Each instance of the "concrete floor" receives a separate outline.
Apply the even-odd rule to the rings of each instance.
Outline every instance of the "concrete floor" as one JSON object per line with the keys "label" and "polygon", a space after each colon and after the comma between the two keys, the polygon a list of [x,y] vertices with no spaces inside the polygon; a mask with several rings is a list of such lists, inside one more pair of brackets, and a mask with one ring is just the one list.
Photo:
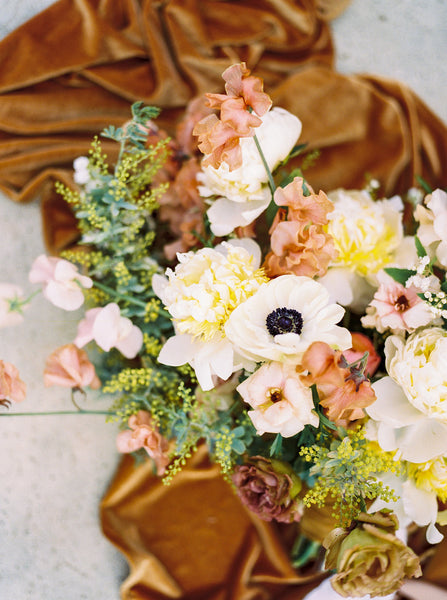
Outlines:
{"label": "concrete floor", "polygon": [[[116,427],[105,424],[101,416],[19,417],[2,419],[0,441],[0,479],[3,483],[0,498],[0,600],[118,600],[120,583],[128,572],[125,561],[101,534],[97,517],[97,507],[119,460],[115,447]],[[447,61],[447,2],[443,0],[355,0],[346,12],[333,23],[338,70],[344,73],[373,73],[399,79],[407,84],[447,123]],[[16,364],[28,386],[28,398],[18,409],[25,411],[64,410],[70,406],[69,394],[60,389],[44,389],[41,377],[45,357],[56,347],[71,340],[75,329],[75,316],[60,311],[38,297],[28,312],[24,325],[0,331],[0,358]],[[2,244],[0,267],[0,281],[14,282],[28,290],[27,273],[34,258],[43,251],[38,202],[21,207],[0,195],[0,237]],[[0,38],[49,4],[49,0],[0,0]]]}

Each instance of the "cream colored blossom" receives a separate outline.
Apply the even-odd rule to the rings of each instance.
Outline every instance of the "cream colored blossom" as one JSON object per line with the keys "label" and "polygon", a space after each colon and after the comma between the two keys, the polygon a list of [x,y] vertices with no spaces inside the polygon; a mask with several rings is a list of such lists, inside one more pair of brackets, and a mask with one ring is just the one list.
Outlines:
{"label": "cream colored blossom", "polygon": [[198,251],[178,255],[180,263],[174,271],[168,268],[166,281],[160,276],[153,278],[153,287],[172,316],[176,334],[167,340],[160,353],[158,359],[162,364],[177,366],[189,363],[195,371],[202,390],[207,391],[215,386],[216,377],[225,380],[235,371],[245,366],[245,361],[235,353],[231,342],[225,337],[224,327],[229,317],[236,307],[257,291],[266,278],[259,268],[260,254],[259,247],[251,240],[233,240],[232,243],[224,243],[213,249],[205,248]]}
{"label": "cream colored blossom", "polygon": [[328,273],[321,281],[330,291],[332,299],[357,311],[362,311],[371,298],[378,285],[376,275],[380,269],[393,264],[407,267],[415,258],[414,242],[409,238],[404,238],[402,223],[402,202],[399,196],[375,202],[367,191],[339,189],[329,193],[328,198],[334,203],[334,209],[328,216],[327,232],[332,236],[338,256],[331,264]]}
{"label": "cream colored blossom", "polygon": [[447,457],[441,456],[428,461],[424,463],[416,464],[408,463],[408,469],[409,475],[417,487],[428,492],[434,492],[444,504],[447,500]]}
{"label": "cream colored blossom", "polygon": [[235,309],[225,325],[225,333],[240,355],[254,363],[269,360],[291,364],[298,364],[307,348],[315,341],[324,341],[334,348],[344,350],[351,347],[351,336],[348,330],[337,325],[344,313],[344,308],[329,302],[329,294],[321,284],[309,277],[290,275],[284,275],[269,281],[261,286],[258,291]]}
{"label": "cream colored blossom", "polygon": [[[242,155],[242,166],[232,170],[224,161],[217,170],[211,166],[203,167],[197,178],[199,182],[199,192],[204,197],[218,196],[207,213],[210,220],[213,233],[219,236],[227,235],[239,226],[246,226],[258,217],[267,207],[271,199],[271,193],[268,187],[268,176],[253,137],[239,139]],[[262,117],[262,124],[256,130],[256,135],[270,170],[274,170],[279,163],[286,158],[294,146],[301,132],[301,122],[292,114],[281,108],[274,108]]]}
{"label": "cream colored blossom", "polygon": [[219,249],[204,248],[195,253],[191,252],[178,254],[179,264],[174,270],[167,269],[168,283],[164,291],[163,301],[173,318],[179,333],[187,333],[205,340],[211,339],[216,333],[221,333],[224,325],[233,310],[255,292],[266,279],[262,272],[254,264],[253,258],[244,248],[224,243]]}
{"label": "cream colored blossom", "polygon": [[406,340],[396,335],[388,336],[385,345],[386,367],[389,376],[374,382],[373,387],[378,399],[365,411],[377,424],[377,440],[384,451],[397,451],[401,458],[412,463],[424,463],[439,456],[447,456],[447,331],[438,327],[431,327],[414,332]]}
{"label": "cream colored blossom", "polygon": [[417,234],[422,243],[430,252],[431,256],[436,256],[440,264],[445,267],[447,266],[447,193],[441,189],[437,189],[431,194],[426,197],[425,201],[426,207],[418,205],[415,212],[415,217],[420,223]]}

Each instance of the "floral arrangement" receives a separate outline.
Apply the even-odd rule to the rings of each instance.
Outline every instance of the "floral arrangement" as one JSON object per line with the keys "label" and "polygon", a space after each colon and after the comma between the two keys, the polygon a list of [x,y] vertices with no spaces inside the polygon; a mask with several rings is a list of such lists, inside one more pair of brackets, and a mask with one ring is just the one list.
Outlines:
{"label": "floral arrangement", "polygon": [[[110,127],[102,134],[121,145],[117,164],[111,169],[96,138],[89,157],[79,157],[74,163],[76,190],[57,185],[79,221],[80,242],[60,257],[38,256],[28,277],[54,305],[69,311],[87,306],[76,336],[48,357],[44,376],[46,385],[59,385],[84,392],[89,387],[115,397],[107,418],[122,425],[117,442],[119,451],[151,459],[156,473],[168,484],[202,442],[244,504],[262,519],[297,525],[297,540],[291,556],[295,568],[316,564],[332,572],[332,587],[343,596],[383,596],[396,592],[405,578],[421,576],[420,559],[407,544],[408,525],[424,527],[430,545],[443,538],[436,526],[447,521],[442,506],[447,500],[447,224],[447,193],[413,188],[403,197],[379,198],[380,183],[370,179],[363,190],[314,191],[304,176],[307,166],[319,158],[297,142],[302,131],[299,118],[273,105],[261,82],[240,63],[223,72],[226,94],[209,94],[190,103],[173,139],[156,126],[157,108],[134,104],[130,121],[120,128]],[[29,299],[15,284],[0,284],[0,326],[19,323]],[[5,406],[24,399],[25,388],[14,365],[0,361],[0,402]],[[310,513],[330,515],[332,524],[320,541],[302,527]]]}

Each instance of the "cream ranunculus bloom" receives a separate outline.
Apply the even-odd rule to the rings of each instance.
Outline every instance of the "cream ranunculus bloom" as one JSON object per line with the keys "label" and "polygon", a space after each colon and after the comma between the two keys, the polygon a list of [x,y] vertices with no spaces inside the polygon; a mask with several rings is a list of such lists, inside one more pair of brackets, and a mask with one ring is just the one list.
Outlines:
{"label": "cream ranunculus bloom", "polygon": [[[267,173],[253,138],[240,138],[242,157],[242,166],[231,171],[224,161],[218,169],[211,166],[204,167],[197,177],[199,184],[199,192],[203,197],[218,196],[207,213],[211,225],[211,229],[216,236],[223,236],[229,234],[238,226],[246,226],[258,217],[269,205],[271,198]],[[272,172],[281,161],[285,159],[293,148],[301,132],[301,123],[298,118],[282,108],[274,108],[262,117],[262,124],[256,129],[255,133],[261,147],[267,163]]]}
{"label": "cream ranunculus bloom", "polygon": [[447,331],[438,327],[433,327],[419,330],[409,336],[406,341],[401,337],[394,335],[387,338],[385,346],[386,366],[389,376],[381,379],[372,385],[378,399],[366,411],[371,418],[377,422],[377,436],[380,446],[386,451],[398,450],[401,458],[413,463],[423,463],[439,456],[447,456]]}
{"label": "cream ranunculus bloom", "polygon": [[167,279],[159,275],[154,276],[152,283],[154,291],[161,299],[172,316],[176,334],[167,340],[158,357],[160,363],[172,366],[178,366],[188,363],[193,367],[202,390],[206,391],[213,388],[216,376],[224,380],[228,379],[233,372],[245,366],[245,362],[236,355],[232,345],[224,336],[224,326],[232,311],[256,291],[267,278],[259,268],[260,249],[253,240],[235,240],[230,243],[226,242],[214,248],[204,248],[196,252],[178,254],[179,262],[175,270],[167,269]]}
{"label": "cream ranunculus bloom", "polygon": [[378,285],[376,275],[382,269],[393,264],[405,267],[413,263],[416,258],[416,253],[413,240],[403,236],[402,215],[403,205],[400,197],[375,201],[366,190],[349,190],[339,189],[329,193],[328,198],[334,203],[334,209],[328,216],[329,222],[326,230],[332,236],[338,256],[329,268],[327,275],[319,280],[330,290],[332,299],[357,311],[362,311],[371,299]]}
{"label": "cream ranunculus bloom", "polygon": [[426,197],[426,208],[421,205],[416,206],[415,217],[420,223],[417,234],[423,245],[429,249],[432,256],[435,255],[441,265],[447,267],[447,193],[442,190],[438,189]]}
{"label": "cream ranunculus bloom", "polygon": [[269,360],[291,364],[298,364],[307,348],[315,341],[324,341],[334,348],[344,350],[351,348],[351,335],[348,330],[337,325],[343,316],[344,310],[341,306],[329,302],[329,295],[324,286],[312,279],[304,276],[284,275],[261,285],[258,291],[235,309],[230,316],[225,326],[225,333],[240,355],[255,363]]}

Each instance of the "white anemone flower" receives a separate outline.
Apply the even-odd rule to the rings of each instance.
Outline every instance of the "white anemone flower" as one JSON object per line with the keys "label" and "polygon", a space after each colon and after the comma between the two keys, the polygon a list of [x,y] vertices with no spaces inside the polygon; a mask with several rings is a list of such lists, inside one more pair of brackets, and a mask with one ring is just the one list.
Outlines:
{"label": "white anemone flower", "polygon": [[304,353],[314,341],[322,341],[337,349],[345,350],[351,347],[351,335],[348,330],[336,324],[343,318],[344,310],[340,305],[329,303],[329,295],[324,286],[309,277],[290,275],[284,275],[262,284],[258,291],[237,307],[231,314],[225,326],[225,333],[240,355],[250,361],[254,364],[268,360],[298,365]]}
{"label": "white anemone flower", "polygon": [[[237,226],[246,226],[255,220],[269,205],[271,198],[271,192],[268,186],[268,176],[253,137],[240,138],[240,144],[242,155],[242,166],[231,171],[224,161],[217,170],[211,166],[203,167],[197,178],[199,185],[198,189],[202,197],[218,196],[207,212],[213,234],[219,236],[229,235]],[[299,119],[284,109],[275,107],[262,117],[262,124],[256,129],[255,134],[271,172],[289,155],[300,135],[302,126]]]}

